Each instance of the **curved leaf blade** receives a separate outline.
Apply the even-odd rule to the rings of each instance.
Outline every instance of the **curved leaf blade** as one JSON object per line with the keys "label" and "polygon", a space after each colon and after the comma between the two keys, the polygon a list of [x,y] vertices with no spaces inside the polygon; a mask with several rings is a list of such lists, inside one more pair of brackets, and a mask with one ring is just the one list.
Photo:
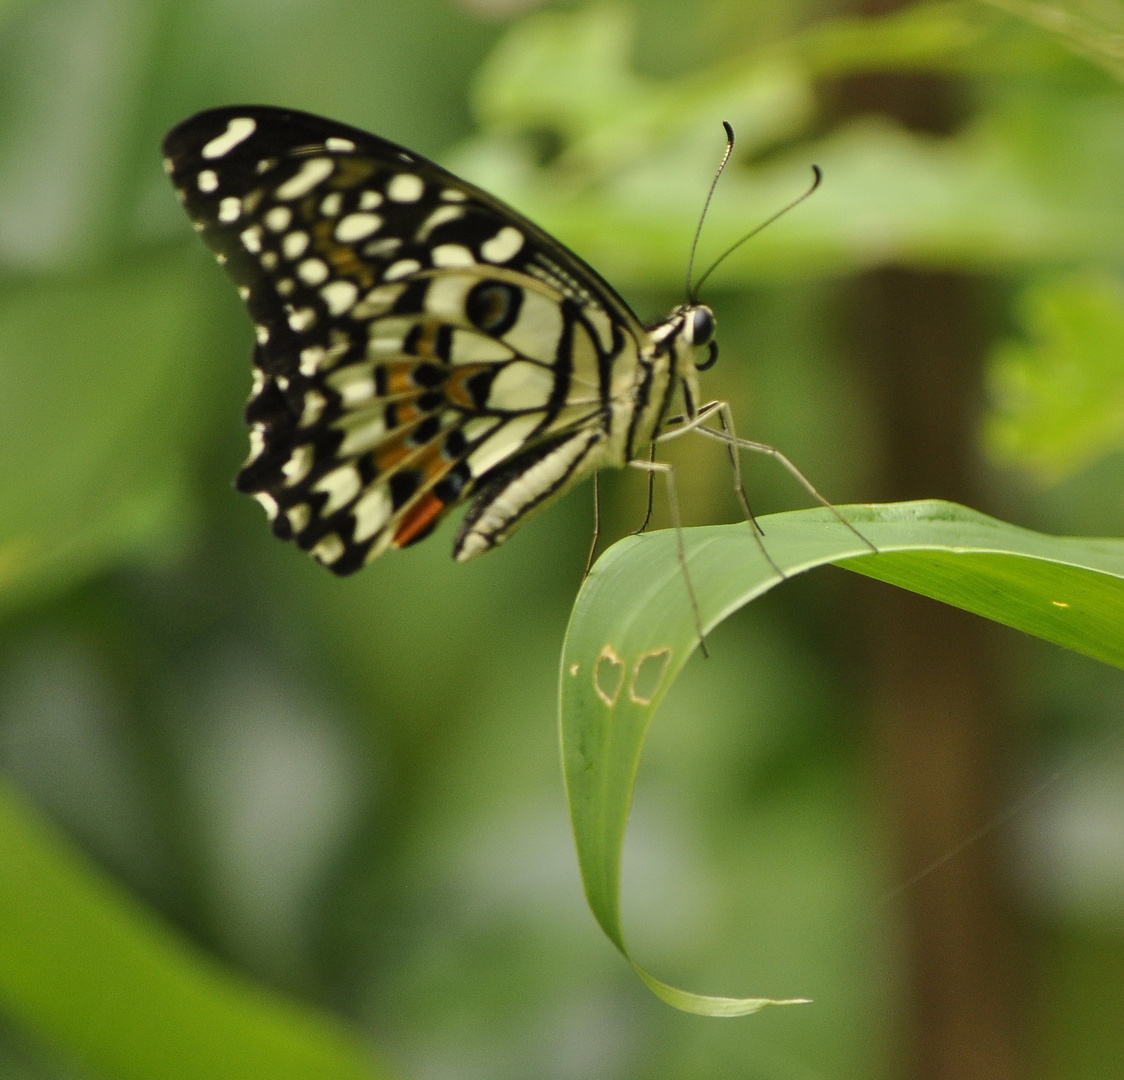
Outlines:
{"label": "curved leaf blade", "polygon": [[[621,927],[619,903],[621,853],[636,774],[649,725],[666,692],[698,643],[672,532],[621,540],[601,558],[582,587],[566,633],[560,679],[560,721],[564,775],[587,902],[604,931],[656,995],[681,1010],[715,1016],[743,1015],[780,1002],[765,998],[729,998],[694,994],[665,984],[640,967],[630,956]],[[952,503],[927,501],[889,505],[844,507],[841,512],[879,549],[877,555],[822,508],[761,518],[770,556],[787,578],[830,562],[932,597],[1124,668],[1124,541],[1052,537],[1013,526]],[[764,557],[745,523],[685,530],[690,575],[705,630],[710,631],[731,613],[784,580]]]}

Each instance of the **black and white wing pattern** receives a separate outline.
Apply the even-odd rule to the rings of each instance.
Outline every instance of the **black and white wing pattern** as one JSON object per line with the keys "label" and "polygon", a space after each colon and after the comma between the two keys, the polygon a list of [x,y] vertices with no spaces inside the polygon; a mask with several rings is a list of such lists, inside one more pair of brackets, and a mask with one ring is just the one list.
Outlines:
{"label": "black and white wing pattern", "polygon": [[236,483],[265,507],[277,536],[294,541],[338,574],[350,573],[390,547],[404,547],[425,537],[452,506],[474,499],[454,545],[455,558],[465,560],[499,543],[535,510],[588,473],[646,453],[678,384],[695,378],[681,344],[700,321],[687,308],[648,331],[595,271],[517,212],[418,155],[363,131],[300,112],[266,107],[230,107],[202,113],[173,128],[164,141],[165,165],[193,223],[235,283],[256,327],[253,392],[246,409],[252,449]]}

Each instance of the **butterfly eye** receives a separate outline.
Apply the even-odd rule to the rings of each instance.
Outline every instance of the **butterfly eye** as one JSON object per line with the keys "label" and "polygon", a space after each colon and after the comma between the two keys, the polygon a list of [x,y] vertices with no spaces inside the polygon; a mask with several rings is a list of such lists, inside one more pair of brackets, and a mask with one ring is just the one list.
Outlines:
{"label": "butterfly eye", "polygon": [[696,305],[687,311],[686,336],[692,346],[699,347],[710,343],[715,331],[715,321],[712,311],[704,305]]}

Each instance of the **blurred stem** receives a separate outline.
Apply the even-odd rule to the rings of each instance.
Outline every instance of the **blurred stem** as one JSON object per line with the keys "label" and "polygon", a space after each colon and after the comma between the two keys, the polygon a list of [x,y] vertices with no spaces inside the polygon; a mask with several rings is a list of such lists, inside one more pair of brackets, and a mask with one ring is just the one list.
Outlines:
{"label": "blurred stem", "polygon": [[[888,811],[895,872],[902,881],[942,859],[995,816],[1004,799],[1000,758],[1005,726],[1003,681],[989,628],[980,619],[912,594],[863,582],[873,765]],[[981,282],[960,274],[887,267],[857,277],[847,295],[853,354],[864,369],[882,445],[881,473],[871,499],[941,497],[981,506],[972,481],[976,401],[986,338],[981,316],[985,301]],[[898,1074],[911,1080],[1016,1080],[1024,1074],[1019,1041],[1023,1030],[1013,914],[1003,890],[998,840],[993,834],[969,846],[907,888],[900,900],[905,936],[904,1060]],[[848,77],[830,88],[839,117],[880,111],[915,131],[946,135],[961,121],[960,86],[942,76],[872,73]],[[852,0],[851,9],[862,15],[881,15],[904,5],[896,0]]]}

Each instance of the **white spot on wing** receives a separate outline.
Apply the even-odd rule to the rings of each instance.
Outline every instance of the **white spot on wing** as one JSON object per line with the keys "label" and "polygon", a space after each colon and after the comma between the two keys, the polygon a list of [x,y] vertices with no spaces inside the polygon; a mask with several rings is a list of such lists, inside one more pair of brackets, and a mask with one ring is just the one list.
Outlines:
{"label": "white spot on wing", "polygon": [[301,280],[313,286],[323,283],[329,276],[329,268],[325,262],[316,258],[310,258],[301,262],[297,268],[297,273]]}
{"label": "white spot on wing", "polygon": [[314,447],[310,444],[304,444],[295,448],[290,457],[281,468],[287,486],[293,486],[297,484],[307,476],[311,469],[314,461]]}
{"label": "white spot on wing", "polygon": [[463,202],[467,200],[467,195],[463,192],[456,189],[449,188],[442,191],[440,198],[447,202]]}
{"label": "white spot on wing", "polygon": [[294,506],[286,510],[286,516],[294,534],[299,534],[308,524],[311,519],[311,509],[308,504],[302,503]]}
{"label": "white spot on wing", "polygon": [[348,139],[340,137],[330,137],[325,140],[325,148],[330,151],[337,152],[352,152],[356,150],[356,144],[352,141]]}
{"label": "white spot on wing", "polygon": [[353,509],[355,519],[354,538],[356,542],[363,542],[375,535],[383,526],[389,518],[392,510],[392,503],[388,492],[383,484],[372,488],[358,500]]}
{"label": "white spot on wing", "polygon": [[467,247],[457,244],[442,244],[433,248],[431,252],[432,263],[436,267],[462,267],[475,265],[476,261],[472,253]]}
{"label": "white spot on wing", "polygon": [[416,202],[422,195],[424,191],[424,183],[420,176],[410,173],[400,173],[392,177],[387,186],[387,196],[392,200],[399,202]]}
{"label": "white spot on wing", "polygon": [[368,189],[361,192],[358,205],[360,210],[370,210],[375,208],[382,204],[383,200],[383,196],[380,192]]}
{"label": "white spot on wing", "polygon": [[351,243],[364,239],[378,230],[383,225],[383,219],[377,214],[366,212],[355,212],[344,216],[337,225],[335,231],[335,239],[342,243]]}
{"label": "white spot on wing", "polygon": [[431,233],[440,226],[463,217],[465,212],[463,208],[457,206],[445,205],[436,208],[426,219],[419,228],[416,235],[417,240],[421,242],[426,241]]}
{"label": "white spot on wing", "polygon": [[490,262],[499,263],[508,261],[521,249],[524,243],[523,234],[517,229],[511,226],[504,226],[493,237],[481,244],[480,250],[483,257]]}
{"label": "white spot on wing", "polygon": [[413,273],[421,268],[421,264],[416,259],[409,258],[398,261],[389,266],[383,275],[384,280],[391,281],[405,277]]}
{"label": "white spot on wing", "polygon": [[303,254],[309,244],[309,237],[307,233],[302,231],[295,231],[286,234],[281,243],[282,250],[286,258],[290,260],[296,260]]}
{"label": "white spot on wing", "polygon": [[244,465],[249,465],[259,457],[265,448],[265,438],[263,428],[259,425],[255,425],[251,430],[249,434],[250,450]]}
{"label": "white spot on wing", "polygon": [[287,229],[292,219],[292,212],[287,206],[275,206],[268,211],[264,217],[265,224],[273,231],[279,233]]}
{"label": "white spot on wing", "polygon": [[258,324],[255,327],[255,331],[256,339],[259,344],[264,345],[268,343],[270,336],[268,327]]}
{"label": "white spot on wing", "polygon": [[209,169],[201,171],[198,175],[197,180],[197,185],[200,191],[207,193],[215,192],[219,185],[218,176],[216,172]]}
{"label": "white spot on wing", "polygon": [[328,515],[348,504],[360,491],[362,483],[358,470],[350,464],[345,464],[331,471],[319,479],[313,487],[314,491],[327,493],[328,499],[321,511],[322,515]]}
{"label": "white spot on wing", "polygon": [[374,410],[369,410],[360,422],[351,419],[345,430],[345,436],[337,451],[340,456],[353,456],[373,448],[382,440],[387,431],[384,411],[381,407]]}
{"label": "white spot on wing", "polygon": [[353,307],[358,296],[358,288],[353,282],[345,280],[337,280],[325,285],[319,292],[328,307],[330,314],[337,315],[344,313]]}
{"label": "white spot on wing", "polygon": [[323,564],[330,565],[337,561],[344,554],[345,547],[343,542],[337,534],[327,534],[312,549],[310,553]]}
{"label": "white spot on wing", "polygon": [[331,175],[335,167],[332,159],[324,157],[316,157],[307,160],[302,164],[298,172],[283,183],[275,191],[275,197],[280,200],[287,201],[299,198],[305,195]]}
{"label": "white spot on wing", "polygon": [[309,389],[305,396],[302,409],[302,413],[299,423],[300,427],[308,427],[317,423],[327,403],[327,399],[315,389]]}
{"label": "white spot on wing", "polygon": [[315,345],[303,348],[300,353],[300,370],[303,375],[310,377],[316,372],[326,356],[326,351],[323,346]]}
{"label": "white spot on wing", "polygon": [[248,138],[256,129],[256,122],[248,117],[235,117],[230,120],[224,133],[214,138],[204,145],[201,151],[202,158],[213,159],[221,157]]}
{"label": "white spot on wing", "polygon": [[352,312],[353,317],[359,319],[370,318],[383,314],[389,310],[404,290],[404,285],[381,285],[369,291],[355,307]]}
{"label": "white spot on wing", "polygon": [[279,508],[277,501],[270,495],[264,492],[254,493],[253,498],[261,504],[271,521],[276,518]]}
{"label": "white spot on wing", "polygon": [[343,408],[353,408],[372,399],[375,394],[375,386],[372,374],[372,364],[349,365],[333,373],[328,377],[327,382],[340,396]]}
{"label": "white spot on wing", "polygon": [[306,307],[294,310],[288,315],[288,321],[289,325],[293,331],[299,333],[305,331],[315,324],[316,318],[316,312],[311,308]]}
{"label": "white spot on wing", "polygon": [[228,224],[232,223],[240,217],[242,210],[242,204],[241,199],[233,196],[229,196],[222,199],[219,204],[218,215],[218,221]]}
{"label": "white spot on wing", "polygon": [[321,201],[320,208],[320,213],[326,217],[335,217],[339,212],[342,206],[343,198],[342,193],[338,192],[332,192]]}
{"label": "white spot on wing", "polygon": [[362,249],[363,254],[371,258],[380,258],[387,257],[394,253],[402,244],[401,238],[395,237],[384,237],[365,244]]}
{"label": "white spot on wing", "polygon": [[262,248],[261,240],[262,238],[262,232],[261,227],[256,224],[240,232],[240,238],[242,243],[246,250],[253,254],[260,253]]}

